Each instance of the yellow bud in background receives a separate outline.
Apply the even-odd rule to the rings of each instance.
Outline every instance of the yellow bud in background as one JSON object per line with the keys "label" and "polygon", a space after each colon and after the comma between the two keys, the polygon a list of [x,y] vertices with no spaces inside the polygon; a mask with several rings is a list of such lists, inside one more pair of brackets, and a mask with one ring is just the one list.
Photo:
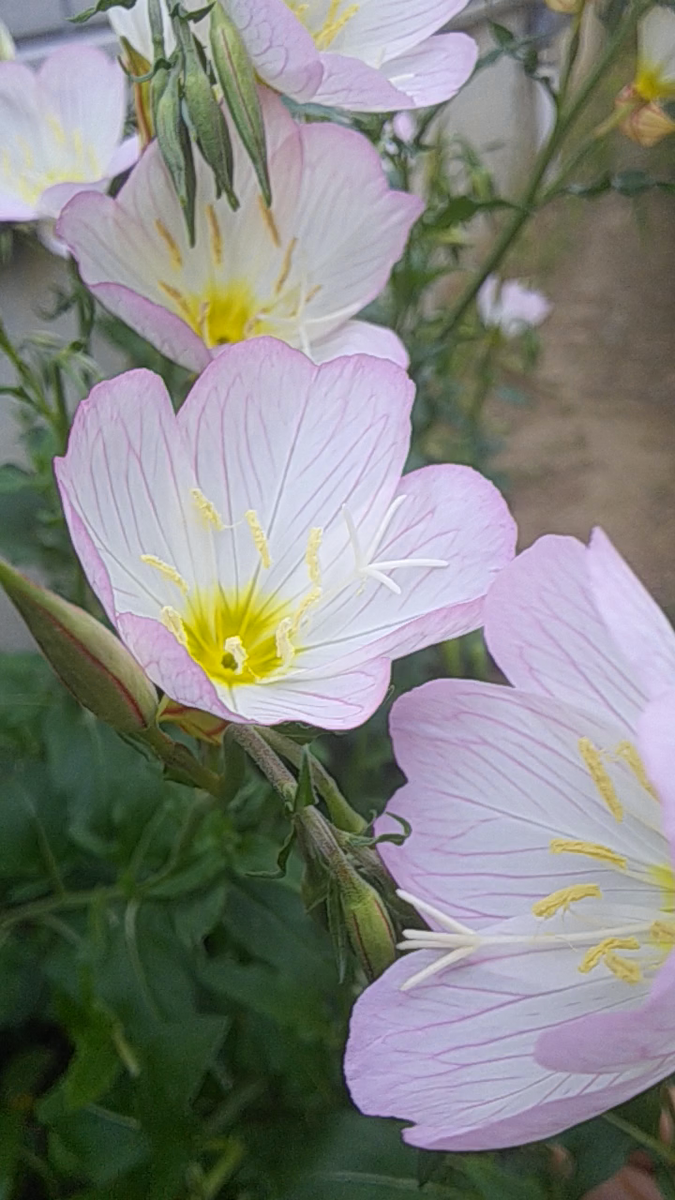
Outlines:
{"label": "yellow bud in background", "polygon": [[90,614],[24,577],[0,558],[0,584],[23,618],[37,643],[57,675],[80,703],[120,733],[139,733],[154,723],[157,707],[157,695],[154,687],[139,665],[116,636]]}
{"label": "yellow bud in background", "polygon": [[7,26],[4,21],[0,20],[0,61],[9,61],[16,58],[16,46]]}
{"label": "yellow bud in background", "polygon": [[615,104],[618,109],[624,108],[625,113],[618,127],[624,135],[641,146],[648,148],[654,146],[664,138],[675,133],[675,121],[671,118],[657,101],[644,102],[634,85],[629,85],[617,96]]}
{"label": "yellow bud in background", "polygon": [[555,12],[571,15],[579,12],[583,5],[584,0],[545,0],[548,8]]}

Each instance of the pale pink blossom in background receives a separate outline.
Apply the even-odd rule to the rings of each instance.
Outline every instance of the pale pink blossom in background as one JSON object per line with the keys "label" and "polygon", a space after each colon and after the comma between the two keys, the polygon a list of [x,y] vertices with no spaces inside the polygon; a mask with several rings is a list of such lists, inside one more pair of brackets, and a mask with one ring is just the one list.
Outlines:
{"label": "pale pink blossom in background", "polygon": [[83,279],[102,303],[174,360],[194,371],[201,371],[225,344],[268,333],[300,348],[317,361],[362,351],[407,364],[406,349],[391,330],[351,318],[380,293],[424,204],[415,196],[390,189],[376,152],[361,134],[329,123],[297,124],[278,99],[266,90],[262,93],[274,201],[269,213],[263,206],[252,166],[238,143],[234,172],[240,208],[234,213],[225,196],[216,199],[212,174],[197,152],[197,230],[195,248],[189,248],[183,214],[157,145],[150,146],[116,199],[92,194],[74,199],[63,214],[57,228],[78,262]]}
{"label": "pale pink blossom in background", "polygon": [[[404,1138],[415,1145],[438,1150],[484,1150],[546,1138],[624,1101],[675,1071],[675,880],[672,849],[675,830],[675,632],[603,533],[596,530],[587,549],[573,538],[545,537],[504,569],[487,595],[485,628],[489,649],[513,688],[471,681],[438,679],[399,699],[391,712],[395,755],[409,782],[391,800],[391,811],[412,823],[412,833],[403,846],[381,845],[386,866],[430,929],[408,931],[405,945],[412,949],[362,995],[354,1010],[345,1067],[353,1098],[363,1112],[413,1121]],[[398,826],[385,815],[377,824],[379,834]]]}
{"label": "pale pink blossom in background", "polygon": [[[434,105],[453,97],[472,74],[478,54],[476,42],[465,33],[436,33],[465,8],[467,0],[358,0],[255,0],[220,0],[239,29],[259,78],[272,88],[300,102],[310,102],[357,111],[385,112]],[[146,0],[138,0],[130,14],[116,7],[108,13],[117,35],[125,36],[147,58],[153,57]],[[196,23],[196,32],[206,45],[208,41],[208,21]],[[200,0],[189,0],[188,9],[203,8]],[[169,33],[167,49],[173,44]]]}
{"label": "pale pink blossom in background", "polygon": [[229,720],[267,724],[298,719],[328,728],[350,728],[364,721],[379,705],[388,687],[391,659],[481,625],[484,595],[499,569],[512,557],[516,530],[503,500],[493,485],[467,466],[433,465],[400,477],[409,447],[413,386],[401,367],[361,355],[318,366],[280,341],[266,338],[229,347],[202,374],[176,417],[161,379],[148,371],[133,371],[97,386],[76,413],[66,457],[56,460],[56,472],[71,536],[89,580],[121,638],[148,674],[173,700]]}
{"label": "pale pink blossom in background", "polygon": [[518,336],[530,328],[540,325],[548,316],[553,308],[550,302],[539,292],[526,288],[517,280],[509,280],[501,283],[496,275],[489,275],[478,292],[477,305],[480,318],[486,327],[499,329],[508,338]]}
{"label": "pale pink blossom in background", "polygon": [[138,155],[137,137],[122,140],[126,109],[126,82],[121,67],[96,48],[66,45],[50,54],[36,71],[17,61],[0,61],[0,128],[3,134],[0,149],[0,221],[27,222],[53,220],[72,196],[84,190],[104,190],[113,177],[132,166]]}

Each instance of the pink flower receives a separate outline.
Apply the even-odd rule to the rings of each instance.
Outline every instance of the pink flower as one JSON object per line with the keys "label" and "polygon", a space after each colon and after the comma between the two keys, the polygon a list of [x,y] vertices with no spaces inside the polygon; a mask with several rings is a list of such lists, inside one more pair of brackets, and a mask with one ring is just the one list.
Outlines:
{"label": "pink flower", "polygon": [[238,144],[235,167],[240,209],[233,213],[225,196],[216,199],[212,174],[197,153],[197,231],[195,248],[188,245],[183,214],[156,143],[150,146],[116,199],[92,194],[75,198],[62,215],[57,229],[78,261],[83,278],[103,304],[177,362],[198,373],[228,343],[269,333],[321,360],[363,351],[407,365],[406,349],[390,330],[351,318],[381,291],[423,206],[419,198],[390,189],[377,154],[361,134],[328,123],[296,124],[278,99],[265,90],[263,97],[274,202],[269,213],[262,204],[253,168]]}
{"label": "pink flower", "polygon": [[269,724],[295,718],[329,728],[350,728],[365,720],[379,705],[388,687],[391,659],[476,627],[482,622],[483,598],[495,574],[513,554],[514,524],[500,495],[491,484],[469,468],[448,465],[428,467],[400,477],[408,451],[413,388],[404,371],[390,362],[358,355],[319,366],[281,342],[266,338],[229,347],[203,373],[176,417],[161,379],[146,371],[133,371],[97,386],[77,411],[66,456],[56,462],[56,473],[73,542],[93,588],[130,652],[171,699],[228,720]]}
{"label": "pink flower", "polygon": [[552,307],[549,301],[539,292],[525,288],[518,280],[511,280],[500,283],[496,275],[489,275],[478,292],[477,305],[480,318],[486,327],[500,329],[506,338],[511,338],[523,333],[526,329],[540,325],[550,314]]}
{"label": "pink flower", "polygon": [[[260,79],[277,91],[301,102],[311,102],[357,111],[396,111],[433,105],[451,98],[470,77],[477,58],[477,44],[464,33],[435,34],[464,8],[468,0],[358,0],[310,0],[255,0],[220,0],[239,29]],[[109,17],[117,34],[126,37],[147,59],[153,59],[146,0],[138,0],[131,13],[113,7]],[[195,30],[207,46],[208,42],[208,21],[198,23]],[[199,0],[188,0],[187,9],[203,8]],[[168,30],[168,47],[173,43]]]}
{"label": "pink flower", "polygon": [[112,177],[131,167],[139,154],[136,137],[122,141],[125,113],[125,76],[119,65],[94,47],[66,46],[53,52],[36,71],[17,61],[0,61],[0,127],[3,131],[0,152],[0,221],[33,221],[57,216],[67,201],[78,192],[105,189]]}
{"label": "pink flower", "polygon": [[[675,635],[661,612],[601,531],[595,531],[588,549],[572,538],[544,537],[502,571],[487,597],[485,630],[491,652],[514,688],[468,681],[437,680],[398,700],[392,713],[395,754],[409,782],[391,801],[391,811],[411,822],[414,831],[403,847],[382,846],[387,867],[432,929],[407,931],[406,946],[413,949],[362,995],[354,1012],[345,1068],[353,1097],[364,1113],[401,1117],[416,1123],[404,1136],[415,1145],[442,1150],[481,1150],[546,1138],[628,1099],[675,1070],[675,880],[672,849],[675,826]],[[386,814],[379,823],[380,833],[395,826]]]}

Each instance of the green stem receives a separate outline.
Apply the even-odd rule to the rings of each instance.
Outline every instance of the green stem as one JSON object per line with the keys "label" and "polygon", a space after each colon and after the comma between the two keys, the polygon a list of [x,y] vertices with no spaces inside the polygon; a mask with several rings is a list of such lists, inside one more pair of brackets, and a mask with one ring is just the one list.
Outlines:
{"label": "green stem", "polygon": [[637,1142],[652,1152],[664,1161],[670,1164],[675,1164],[675,1150],[660,1141],[656,1138],[646,1133],[631,1123],[620,1117],[614,1112],[604,1113],[604,1120],[615,1127],[628,1134]]}
{"label": "green stem", "polygon": [[[367,823],[363,817],[354,810],[340,790],[336,782],[319,760],[310,754],[310,771],[313,785],[326,804],[332,821],[340,829],[348,833],[359,834],[363,833],[367,827]],[[301,766],[303,750],[291,739],[271,728],[260,728],[259,733],[270,746],[297,768]]]}
{"label": "green stem", "polygon": [[[474,276],[452,309],[438,336],[439,340],[451,333],[473,303],[484,282],[499,266],[523,227],[536,210],[540,186],[551,162],[559,150],[566,136],[611,65],[628,35],[633,32],[640,18],[649,5],[642,0],[626,16],[608,42],[604,52],[584,80],[569,106],[565,106],[566,96],[560,91],[558,110],[553,130],[536,159],[530,179],[511,219],[505,225],[480,269]],[[568,52],[568,61],[576,53],[574,37]],[[568,84],[572,72],[563,67],[563,78]]]}
{"label": "green stem", "polygon": [[174,741],[163,733],[155,725],[137,735],[138,739],[151,747],[171,771],[189,783],[208,793],[216,799],[222,799],[223,783],[221,777],[201,764],[185,745]]}
{"label": "green stem", "polygon": [[232,723],[228,726],[225,736],[238,743],[255,763],[285,802],[293,804],[297,788],[297,780],[285,766],[258,730],[250,725],[240,725]]}
{"label": "green stem", "polygon": [[44,916],[60,911],[74,910],[88,906],[96,902],[125,898],[125,892],[117,884],[109,887],[99,887],[62,896],[53,896],[16,906],[0,914],[0,929],[10,929],[16,925],[31,921],[39,920]]}
{"label": "green stem", "polygon": [[70,426],[70,416],[68,411],[62,374],[58,362],[53,362],[52,367],[52,376],[55,400],[55,409],[52,414],[52,424],[58,439],[61,453],[65,453],[67,445]]}

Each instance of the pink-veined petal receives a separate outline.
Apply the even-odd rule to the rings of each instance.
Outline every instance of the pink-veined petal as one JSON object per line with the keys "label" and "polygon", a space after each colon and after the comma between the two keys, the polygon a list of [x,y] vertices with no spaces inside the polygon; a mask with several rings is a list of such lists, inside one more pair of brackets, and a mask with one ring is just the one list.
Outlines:
{"label": "pink-veined petal", "polygon": [[650,702],[638,722],[638,746],[648,774],[659,795],[661,807],[663,825],[671,845],[671,858],[675,864],[675,689],[671,689]]}
{"label": "pink-veined petal", "polygon": [[38,80],[50,106],[60,122],[68,139],[81,139],[86,170],[88,151],[91,147],[91,179],[97,179],[103,176],[122,137],[125,114],[125,76],[118,63],[94,47],[73,44],[60,47],[46,58],[38,71]]}
{"label": "pink-veined petal", "polygon": [[130,169],[138,160],[140,153],[140,144],[138,136],[134,134],[123,141],[114,151],[106,167],[105,174],[107,178],[112,179]]}
{"label": "pink-veined petal", "polygon": [[409,355],[401,339],[390,329],[369,322],[351,319],[333,332],[312,343],[312,357],[314,362],[321,363],[339,357],[362,353],[389,360],[406,369],[409,364]]}
{"label": "pink-veined petal", "polygon": [[34,172],[40,175],[48,166],[50,149],[43,127],[41,94],[34,73],[24,64],[13,61],[0,63],[0,127],[2,131],[3,153],[0,157],[0,220],[30,220],[36,217],[36,203],[25,187],[29,186]]}
{"label": "pink-veined petal", "polygon": [[220,0],[237,25],[259,77],[276,90],[301,102],[313,100],[322,76],[322,66],[313,39],[283,0],[256,0],[255,5],[248,0]]}
{"label": "pink-veined petal", "polygon": [[494,582],[487,599],[485,633],[490,652],[511,683],[516,687],[557,698],[633,728],[646,699],[636,680],[632,668],[610,636],[598,612],[591,592],[586,548],[573,537],[544,536],[517,557]]}
{"label": "pink-veined petal", "polygon": [[129,650],[153,681],[173,699],[184,705],[215,714],[227,720],[232,719],[232,714],[221,701],[213,684],[202,669],[191,657],[170,631],[157,620],[123,612],[117,619],[118,632]]}
{"label": "pink-veined petal", "polygon": [[400,105],[401,109],[428,107],[448,100],[456,94],[472,75],[478,56],[478,47],[473,38],[463,33],[448,33],[434,36],[404,54],[385,63],[381,70],[390,83],[408,98],[408,102]]}
{"label": "pink-veined petal", "polygon": [[403,252],[411,227],[423,210],[423,202],[417,197],[390,188],[377,153],[362,135],[341,127],[317,123],[302,128],[303,169],[295,231],[302,254],[310,270],[308,285],[318,285],[317,295],[308,302],[306,313],[307,328],[311,338],[320,337],[357,312],[378,295],[385,285],[394,264]]}
{"label": "pink-veined petal", "polygon": [[171,360],[196,373],[202,372],[211,360],[211,355],[198,335],[178,316],[162,306],[120,284],[110,283],[90,285],[90,290],[107,310],[117,316]]}
{"label": "pink-veined petal", "polygon": [[601,529],[596,528],[591,537],[588,552],[588,567],[593,597],[599,612],[620,652],[630,663],[636,677],[650,698],[675,686],[675,632],[662,611]]}
{"label": "pink-veined petal", "polygon": [[[546,698],[474,681],[436,680],[398,698],[392,710],[391,727],[395,756],[409,782],[393,796],[388,808],[412,823],[412,834],[401,847],[384,843],[379,850],[398,885],[474,927],[532,912],[532,905],[556,890],[577,884],[597,883],[607,905],[620,906],[628,898],[658,907],[658,888],[645,871],[645,882],[624,876],[614,865],[574,853],[551,853],[551,840],[560,839],[605,845],[632,863],[653,864],[667,854],[657,802],[645,791],[625,760],[607,761],[607,770],[624,811],[619,823],[597,790],[580,749],[581,737],[610,752],[625,736],[620,727]],[[586,928],[583,904],[567,913],[569,931]],[[376,824],[378,832],[394,832],[398,824],[385,813]],[[598,906],[597,898],[583,903]]]}
{"label": "pink-veined petal", "polygon": [[466,6],[467,0],[417,0],[414,4],[407,0],[370,0],[359,5],[356,11],[337,33],[329,48],[333,52],[362,59],[373,64],[386,62],[412,49],[428,38],[462,11]]}
{"label": "pink-veined petal", "polygon": [[381,112],[398,111],[408,106],[408,97],[389,82],[382,72],[357,58],[334,53],[322,53],[323,76],[314,99],[316,103],[352,111]]}
{"label": "pink-veined petal", "polygon": [[542,955],[523,953],[494,962],[465,963],[404,993],[400,985],[434,957],[422,951],[396,963],[360,996],[353,1013],[345,1063],[346,1078],[354,1101],[364,1113],[415,1121],[403,1136],[411,1144],[435,1150],[485,1150],[548,1138],[621,1102],[662,1078],[675,1066],[675,1052],[664,1053],[659,1061],[606,1074],[574,1075],[567,1070],[551,1070],[535,1061],[535,1047],[543,1035],[554,1041],[575,1013],[611,1010],[617,1003],[615,979],[578,975],[573,952],[565,948]]}
{"label": "pink-veined petal", "polygon": [[[337,662],[362,661],[364,654],[399,656],[437,640],[469,631],[479,623],[482,609],[474,604],[484,596],[498,570],[510,560],[514,549],[516,529],[505,502],[495,487],[471,468],[453,465],[430,466],[403,476],[394,497],[404,497],[372,559],[379,563],[395,562],[407,559],[435,559],[448,565],[382,569],[401,591],[397,595],[374,577],[362,579],[362,585],[344,589],[318,610],[311,622],[303,664],[314,673]],[[326,553],[326,583],[330,587],[330,559]],[[365,552],[368,538],[362,538],[362,548]]]}
{"label": "pink-veined petal", "polygon": [[153,556],[181,575],[187,586],[209,586],[214,582],[214,563],[211,536],[192,494],[196,483],[165,386],[159,377],[138,369],[97,385],[76,412],[65,457],[55,460],[55,472],[60,489],[67,494],[68,510],[77,513],[107,574],[112,591],[115,617],[127,613],[159,620],[163,606],[175,606],[183,600],[181,589],[163,572],[143,561],[143,556]]}
{"label": "pink-veined petal", "polygon": [[273,338],[260,338],[226,347],[195,384],[177,418],[193,454],[193,465],[199,484],[234,533],[218,542],[222,576],[244,587],[261,566],[258,552],[242,521],[247,510],[254,510],[268,541],[272,565],[263,582],[271,594],[279,590],[291,600],[300,598],[310,586],[304,559],[311,527],[322,528],[327,541],[336,527],[341,535],[344,525],[341,508],[345,503],[362,515],[367,536],[373,534],[391,500],[407,452],[413,387],[404,372],[389,361],[357,355],[317,366],[303,355]]}
{"label": "pink-veined petal", "polygon": [[232,706],[239,719],[269,725],[285,721],[304,721],[320,728],[335,730],[347,730],[362,724],[380,706],[389,685],[390,665],[388,659],[375,659],[346,672],[313,680],[298,678],[281,679],[273,685],[234,688],[226,702]]}

